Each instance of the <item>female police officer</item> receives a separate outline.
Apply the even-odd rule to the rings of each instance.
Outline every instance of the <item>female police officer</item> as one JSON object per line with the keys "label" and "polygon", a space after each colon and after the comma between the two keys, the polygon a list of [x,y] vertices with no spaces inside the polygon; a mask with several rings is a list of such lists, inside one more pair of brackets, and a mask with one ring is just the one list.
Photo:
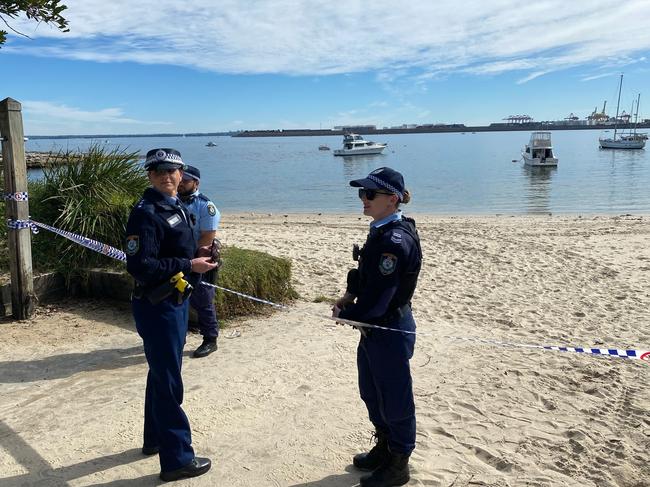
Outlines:
{"label": "female police officer", "polygon": [[[408,203],[411,194],[405,189],[402,174],[390,168],[382,167],[372,172],[365,178],[349,182],[351,186],[359,187],[359,196],[363,203],[363,213],[373,219],[366,242],[358,254],[359,267],[350,271],[345,295],[337,301],[333,309],[334,316],[409,332],[415,332],[415,324],[411,311],[410,301],[414,291],[421,265],[422,255],[414,220],[402,216],[399,203]],[[363,328],[357,352],[357,359],[360,395],[368,410],[370,420],[375,427],[377,443],[370,452],[354,456],[353,462],[356,468],[373,472],[361,478],[361,487],[383,487],[405,485],[409,480],[408,458],[415,446],[415,411],[409,362],[413,354],[415,334]]]}
{"label": "female police officer", "polygon": [[144,441],[142,452],[147,455],[159,453],[162,480],[168,481],[201,475],[209,470],[211,463],[209,459],[196,457],[192,448],[189,422],[181,406],[183,395],[181,372],[182,353],[187,330],[188,292],[192,288],[186,285],[198,274],[213,269],[218,264],[209,262],[209,257],[194,257],[196,252],[190,215],[176,197],[178,184],[181,180],[183,164],[180,153],[173,149],[154,149],[147,153],[145,165],[151,185],[131,212],[127,225],[126,251],[128,272],[135,278],[136,283],[133,296],[132,307],[137,330],[143,340],[145,354],[149,367],[145,396]]}

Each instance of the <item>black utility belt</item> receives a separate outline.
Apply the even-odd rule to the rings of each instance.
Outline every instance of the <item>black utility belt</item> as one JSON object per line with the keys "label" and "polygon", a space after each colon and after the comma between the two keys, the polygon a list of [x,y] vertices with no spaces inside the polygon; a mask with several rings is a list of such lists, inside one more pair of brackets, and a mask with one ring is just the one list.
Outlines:
{"label": "black utility belt", "polygon": [[402,319],[411,309],[410,303],[408,303],[390,311],[383,316],[378,322],[378,324],[388,324],[393,323]]}
{"label": "black utility belt", "polygon": [[154,305],[159,303],[168,298],[170,298],[180,304],[189,297],[193,289],[192,285],[184,279],[183,273],[179,272],[173,276],[168,280],[163,282],[156,286],[143,286],[136,283],[133,292],[133,298],[139,299],[146,298]]}

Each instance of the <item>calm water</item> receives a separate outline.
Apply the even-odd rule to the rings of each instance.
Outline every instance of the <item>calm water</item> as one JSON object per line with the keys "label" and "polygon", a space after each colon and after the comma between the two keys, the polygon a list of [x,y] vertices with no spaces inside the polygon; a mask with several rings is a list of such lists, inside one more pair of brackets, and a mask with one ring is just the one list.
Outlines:
{"label": "calm water", "polygon": [[[333,149],[340,147],[342,136],[274,138],[184,137],[110,139],[106,144],[144,153],[152,147],[173,147],[180,151],[185,162],[199,167],[202,173],[202,190],[212,198],[222,211],[309,212],[359,212],[360,204],[355,190],[348,186],[348,180],[363,177],[376,167],[389,166],[402,172],[414,198],[407,208],[411,212],[447,214],[598,213],[650,213],[650,149],[633,151],[599,150],[598,144],[599,131],[557,131],[552,134],[554,148],[559,161],[559,168],[526,168],[520,160],[520,151],[529,138],[529,132],[378,135],[366,138],[389,144],[383,155],[335,158],[330,151],[319,151],[317,146],[324,144]],[[28,140],[27,150],[84,149],[91,142],[87,139],[57,140]],[[211,139],[218,147],[205,147]]]}

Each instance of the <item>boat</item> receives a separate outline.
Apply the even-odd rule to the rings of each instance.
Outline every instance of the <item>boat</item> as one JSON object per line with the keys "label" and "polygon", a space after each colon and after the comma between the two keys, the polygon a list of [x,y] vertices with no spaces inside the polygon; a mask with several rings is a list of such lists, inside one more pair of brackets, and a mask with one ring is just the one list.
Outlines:
{"label": "boat", "polygon": [[318,150],[323,151],[327,151],[331,149],[326,145],[319,145]]}
{"label": "boat", "polygon": [[206,144],[206,147],[215,147],[218,145],[211,141]]}
{"label": "boat", "polygon": [[637,134],[636,129],[636,124],[638,116],[638,112],[640,97],[640,93],[637,102],[634,131],[626,135],[622,135],[617,138],[620,102],[623,78],[623,73],[620,76],[616,114],[614,122],[614,133],[613,138],[599,138],[599,145],[601,149],[643,149],[645,146],[647,138],[647,134]]}
{"label": "boat", "polygon": [[343,149],[334,150],[333,153],[336,156],[369,155],[375,154],[379,154],[386,148],[387,144],[382,144],[364,140],[360,135],[352,133],[344,134]]}
{"label": "boat", "polygon": [[537,167],[554,167],[558,165],[558,161],[553,152],[550,132],[532,132],[528,143],[522,152],[522,156],[526,165]]}

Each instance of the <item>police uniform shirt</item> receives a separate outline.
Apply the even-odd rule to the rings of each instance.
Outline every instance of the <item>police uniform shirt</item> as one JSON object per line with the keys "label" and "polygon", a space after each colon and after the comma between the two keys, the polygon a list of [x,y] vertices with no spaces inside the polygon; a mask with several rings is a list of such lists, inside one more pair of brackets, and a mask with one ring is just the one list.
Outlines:
{"label": "police uniform shirt", "polygon": [[389,223],[393,221],[398,221],[402,219],[402,213],[399,209],[398,211],[382,219],[375,221],[371,222],[370,227],[371,229],[376,228],[378,228]]}
{"label": "police uniform shirt", "polygon": [[217,230],[220,222],[220,212],[209,198],[197,190],[184,202],[191,214],[195,215],[196,219],[196,223],[193,230],[195,241],[198,242],[202,232]]}
{"label": "police uniform shirt", "polygon": [[196,251],[196,243],[193,238],[191,222],[186,208],[175,198],[169,197],[152,188],[148,188],[131,212],[127,225],[126,251],[127,263],[127,270],[139,284],[147,287],[154,286],[182,271],[187,277],[191,271],[191,261]]}
{"label": "police uniform shirt", "polygon": [[411,227],[410,219],[403,219],[400,211],[372,223],[368,237],[360,255],[359,270],[360,283],[356,303],[348,305],[340,313],[339,317],[358,321],[376,322],[405,303],[400,301],[409,301],[421,266],[421,251],[414,225]]}

